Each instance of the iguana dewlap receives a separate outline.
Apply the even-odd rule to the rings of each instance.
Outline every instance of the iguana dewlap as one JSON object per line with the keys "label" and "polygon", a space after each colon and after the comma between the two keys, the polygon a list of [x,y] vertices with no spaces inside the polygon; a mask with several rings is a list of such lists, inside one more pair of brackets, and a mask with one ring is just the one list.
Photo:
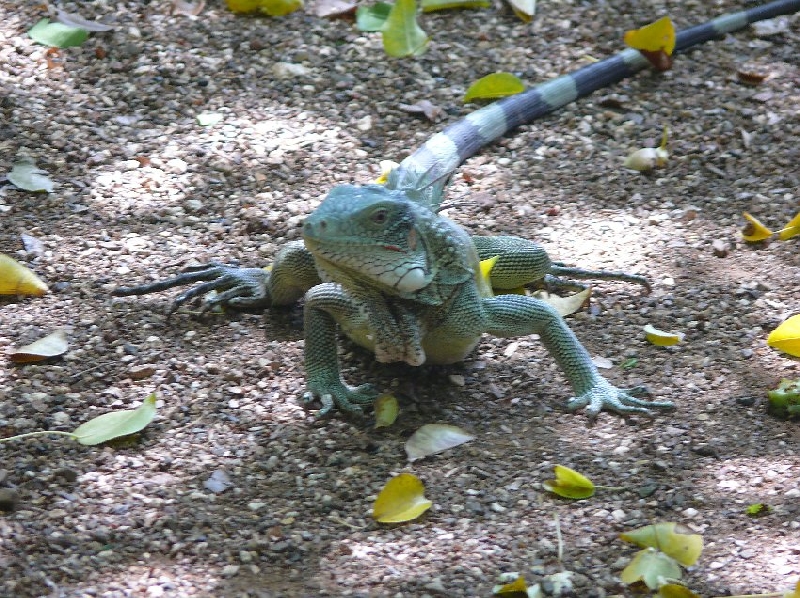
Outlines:
{"label": "iguana dewlap", "polygon": [[[205,301],[205,309],[217,305],[252,309],[291,304],[304,297],[305,357],[308,390],[306,400],[320,399],[322,415],[335,408],[356,413],[378,395],[369,385],[350,387],[342,380],[337,355],[337,329],[374,353],[379,361],[417,364],[459,362],[474,348],[483,333],[509,338],[537,333],[572,385],[575,396],[568,404],[569,409],[585,408],[590,417],[605,409],[623,413],[644,413],[673,406],[669,403],[646,402],[611,384],[598,373],[589,355],[559,315],[547,304],[529,296],[501,292],[558,275],[612,279],[647,284],[642,277],[618,273],[590,272],[552,264],[542,247],[518,237],[470,237],[457,225],[436,213],[448,178],[462,161],[510,130],[632,74],[648,64],[638,51],[628,49],[610,58],[482,108],[435,135],[391,173],[385,186],[336,186],[304,223],[304,242],[289,243],[278,252],[271,269],[242,269],[214,263],[170,280],[114,291],[115,295],[139,295],[190,283],[203,282],[175,298],[175,306],[214,290],[220,293]],[[800,0],[781,0],[715,19],[677,34],[676,52],[761,20],[800,10]],[[479,260],[498,257],[487,282],[479,273]]]}

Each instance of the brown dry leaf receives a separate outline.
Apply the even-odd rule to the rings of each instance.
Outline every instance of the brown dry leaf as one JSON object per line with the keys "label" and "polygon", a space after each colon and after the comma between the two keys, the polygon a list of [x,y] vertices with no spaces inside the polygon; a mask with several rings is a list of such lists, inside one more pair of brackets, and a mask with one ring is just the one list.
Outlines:
{"label": "brown dry leaf", "polygon": [[406,104],[399,104],[398,108],[406,112],[413,114],[422,114],[429,120],[433,122],[437,121],[442,113],[442,109],[431,102],[423,99],[418,101],[415,103],[410,105]]}
{"label": "brown dry leaf", "polygon": [[32,271],[9,256],[0,253],[0,295],[41,296],[48,292],[48,286]]}
{"label": "brown dry leaf", "polygon": [[19,363],[29,363],[41,361],[64,354],[68,348],[68,343],[66,337],[66,333],[62,330],[58,330],[30,344],[18,348],[11,351],[9,358],[12,362]]}

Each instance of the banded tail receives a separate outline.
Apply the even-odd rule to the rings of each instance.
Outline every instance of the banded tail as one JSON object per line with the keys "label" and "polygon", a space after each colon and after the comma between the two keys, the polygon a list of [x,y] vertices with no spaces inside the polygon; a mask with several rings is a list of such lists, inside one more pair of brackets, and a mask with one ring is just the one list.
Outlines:
{"label": "banded tail", "polygon": [[[404,159],[390,176],[386,187],[393,189],[412,189],[420,191],[425,202],[435,209],[440,203],[443,190],[452,174],[460,164],[486,146],[520,125],[529,123],[576,100],[633,75],[650,64],[639,51],[628,48],[610,57],[536,86],[520,94],[507,97],[471,113],[433,136],[411,155]],[[681,31],[676,34],[675,52],[679,52],[721,36],[741,29],[754,22],[800,11],[800,0],[777,0],[763,5],[717,17],[705,23]]]}

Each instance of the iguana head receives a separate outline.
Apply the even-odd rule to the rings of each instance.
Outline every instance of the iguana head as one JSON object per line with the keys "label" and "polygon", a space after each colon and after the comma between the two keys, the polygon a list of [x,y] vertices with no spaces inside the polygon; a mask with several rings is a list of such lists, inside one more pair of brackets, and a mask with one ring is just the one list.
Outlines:
{"label": "iguana head", "polygon": [[408,198],[404,191],[387,189],[378,185],[357,186],[343,185],[333,189],[319,207],[305,221],[303,231],[305,245],[317,260],[319,267],[334,281],[341,282],[345,279],[361,281],[401,295],[416,292],[430,284],[435,274],[426,244],[427,236],[423,233],[437,217],[432,212]]}

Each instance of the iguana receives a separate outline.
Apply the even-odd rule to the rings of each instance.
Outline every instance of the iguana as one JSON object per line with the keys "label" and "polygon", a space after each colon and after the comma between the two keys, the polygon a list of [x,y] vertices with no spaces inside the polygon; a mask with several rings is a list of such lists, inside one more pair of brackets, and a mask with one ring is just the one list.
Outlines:
{"label": "iguana", "polygon": [[[511,337],[538,334],[567,377],[576,396],[568,403],[569,410],[583,409],[592,418],[604,409],[618,412],[651,414],[651,409],[673,408],[669,402],[648,402],[614,386],[601,376],[584,347],[552,307],[539,299],[506,291],[553,276],[595,277],[645,283],[641,277],[619,273],[591,272],[554,265],[539,245],[519,237],[470,237],[462,228],[437,213],[448,178],[465,159],[514,128],[639,71],[649,63],[638,50],[627,49],[611,57],[479,109],[433,136],[389,174],[386,185],[336,186],[304,223],[302,242],[290,242],[278,252],[271,268],[238,268],[215,262],[165,281],[134,287],[121,287],[112,292],[118,296],[147,294],[185,284],[203,282],[176,297],[174,307],[214,290],[219,293],[205,300],[204,309],[219,305],[248,310],[293,304],[304,297],[306,402],[320,399],[322,416],[335,408],[353,413],[372,403],[378,393],[369,385],[350,387],[342,380],[337,353],[337,329],[373,352],[379,362],[403,362],[415,366],[425,363],[444,364],[460,361],[475,347],[482,333]],[[676,51],[684,50],[756,21],[800,10],[800,0],[782,0],[723,16],[677,34]],[[497,257],[488,279],[480,274],[479,261]]]}

